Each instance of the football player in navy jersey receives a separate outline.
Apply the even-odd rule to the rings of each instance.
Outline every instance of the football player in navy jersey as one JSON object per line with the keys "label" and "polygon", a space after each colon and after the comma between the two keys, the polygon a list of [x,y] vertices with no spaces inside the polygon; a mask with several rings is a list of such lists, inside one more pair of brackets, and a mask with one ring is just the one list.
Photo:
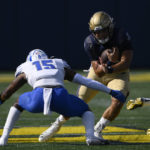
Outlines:
{"label": "football player in navy jersey", "polygon": [[[130,37],[128,33],[123,28],[119,28],[115,27],[113,20],[113,19],[110,15],[103,11],[99,11],[99,12],[94,13],[89,22],[89,27],[91,34],[86,37],[84,43],[84,47],[85,51],[89,58],[91,62],[91,66],[87,77],[88,78],[101,82],[109,87],[113,89],[122,91],[126,98],[129,94],[129,69],[132,59],[133,54],[133,50]],[[125,101],[121,101],[113,97],[111,97],[111,102],[110,106],[108,106],[99,120],[95,126],[95,136],[102,138],[101,132],[109,122],[113,121],[119,114],[121,109],[123,106]],[[94,98],[94,97],[98,92],[87,87],[83,86],[82,85],[79,89],[78,93],[78,97],[82,99],[87,103]],[[107,53],[108,59],[107,63],[103,63],[103,62],[100,56],[101,54],[104,50],[111,50],[111,53]],[[56,128],[60,127],[60,123],[56,122],[55,122],[57,125],[51,127],[57,131]]]}
{"label": "football player in navy jersey", "polygon": [[[119,28],[115,27],[113,20],[113,18],[109,16],[110,15],[102,11],[98,12],[94,13],[90,20],[89,25],[89,26],[91,33],[89,36],[87,36],[84,42],[84,46],[86,54],[88,55],[91,62],[91,66],[87,77],[103,83],[104,84],[113,89],[122,91],[123,94],[127,97],[129,94],[129,69],[132,59],[133,54],[133,50],[130,37],[128,33],[123,28]],[[111,101],[112,101],[110,105],[104,112],[102,116],[95,126],[95,136],[100,137],[102,137],[101,132],[109,122],[115,119],[118,115],[124,103],[124,102],[112,97],[111,96]],[[97,91],[88,88],[84,86],[81,86],[78,92],[78,96],[82,99],[87,103],[97,94]],[[104,50],[105,50],[108,49],[112,50],[112,53],[107,53],[107,54],[109,61],[105,64],[101,63],[101,58],[99,57]]]}

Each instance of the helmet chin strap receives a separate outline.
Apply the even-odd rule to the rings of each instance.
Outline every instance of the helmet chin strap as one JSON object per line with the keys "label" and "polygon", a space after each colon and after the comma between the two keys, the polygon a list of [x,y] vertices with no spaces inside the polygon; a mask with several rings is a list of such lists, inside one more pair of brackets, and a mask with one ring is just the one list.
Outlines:
{"label": "helmet chin strap", "polygon": [[102,40],[98,39],[99,43],[104,44],[108,42],[109,41],[109,37],[106,38]]}

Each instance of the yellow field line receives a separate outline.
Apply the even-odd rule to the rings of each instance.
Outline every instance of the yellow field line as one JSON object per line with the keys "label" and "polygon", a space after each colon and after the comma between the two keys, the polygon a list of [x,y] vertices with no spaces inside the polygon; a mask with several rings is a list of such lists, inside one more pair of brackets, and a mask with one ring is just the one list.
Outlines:
{"label": "yellow field line", "polygon": [[[137,74],[131,74],[130,78],[131,82],[139,82],[150,81],[150,73],[139,73]],[[3,83],[7,82],[11,82],[14,78],[14,75],[12,74],[8,75],[10,74],[1,74],[0,77],[0,82],[2,83],[5,82]]]}
{"label": "yellow field line", "polygon": [[[113,133],[113,135],[105,135],[103,136],[104,138],[109,140],[116,141],[132,143],[150,143],[150,136],[145,134],[145,130],[131,129],[119,127],[117,127],[107,126],[103,132],[104,133]],[[47,127],[23,127],[21,128],[15,128],[11,133],[11,135],[31,135],[29,136],[35,135],[39,136],[43,131],[47,129]],[[64,126],[66,127],[62,127],[61,130],[56,134],[85,134],[85,130],[83,126]],[[58,137],[50,138],[52,139],[47,142],[85,142],[85,136],[79,136],[75,137]],[[9,138],[9,143],[27,143],[38,142],[38,137],[36,138],[29,138],[31,137],[25,138],[17,138],[13,137],[15,138]],[[2,134],[2,129],[0,129],[0,134]],[[136,134],[140,131],[140,135]],[[120,134],[123,133],[122,135]]]}
{"label": "yellow field line", "polygon": [[131,82],[139,82],[146,81],[150,81],[150,73],[145,73],[141,74],[131,74],[130,78]]}
{"label": "yellow field line", "polygon": [[[42,132],[48,128],[49,127],[22,127],[20,128],[14,128],[11,133],[10,135],[38,135],[42,133]],[[82,126],[65,126],[63,127],[62,127],[58,133],[59,134],[85,134],[85,128]],[[127,128],[115,127],[111,126],[107,126],[103,131],[105,133],[112,133],[116,132],[114,133],[121,132],[145,132],[144,130],[132,129]],[[0,136],[2,133],[2,129],[0,129]]]}
{"label": "yellow field line", "polygon": [[108,140],[117,141],[131,143],[150,143],[150,136],[148,135],[107,135],[103,137]]}
{"label": "yellow field line", "polygon": [[[104,135],[103,137],[108,140],[121,142],[134,143],[150,143],[150,136],[146,135]],[[46,141],[49,142],[85,142],[85,136],[81,136],[79,137],[55,137],[50,140]],[[9,138],[8,144],[9,143],[36,143],[38,142],[38,138]]]}
{"label": "yellow field line", "polygon": [[14,79],[14,76],[10,75],[11,76],[5,75],[1,75],[0,77],[0,81],[1,83],[10,82]]}

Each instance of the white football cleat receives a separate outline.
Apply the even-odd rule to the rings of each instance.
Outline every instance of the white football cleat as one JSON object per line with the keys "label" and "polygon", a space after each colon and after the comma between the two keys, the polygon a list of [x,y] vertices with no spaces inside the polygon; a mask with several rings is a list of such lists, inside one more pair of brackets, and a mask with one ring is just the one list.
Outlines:
{"label": "white football cleat", "polygon": [[48,140],[49,139],[55,134],[58,132],[61,126],[61,124],[59,123],[55,123],[55,121],[52,125],[39,136],[39,142],[43,142]]}
{"label": "white football cleat", "polygon": [[7,143],[8,139],[6,137],[5,139],[1,137],[0,140],[0,146],[4,146],[8,144]]}
{"label": "white football cleat", "polygon": [[104,141],[96,137],[91,137],[93,138],[88,138],[86,139],[86,143],[88,146],[93,145],[101,145],[105,144]]}
{"label": "white football cleat", "polygon": [[102,128],[100,122],[99,122],[95,125],[94,130],[94,136],[98,138],[102,141],[103,141],[104,144],[108,144],[109,143],[107,139],[106,141],[102,136],[102,131],[101,133]]}
{"label": "white football cleat", "polygon": [[107,139],[106,141],[102,136],[102,133],[100,132],[95,131],[94,134],[94,136],[100,139],[103,143],[104,144],[108,144],[109,143]]}
{"label": "white football cleat", "polygon": [[103,139],[102,134],[103,133],[95,131],[94,134],[94,135],[100,139]]}

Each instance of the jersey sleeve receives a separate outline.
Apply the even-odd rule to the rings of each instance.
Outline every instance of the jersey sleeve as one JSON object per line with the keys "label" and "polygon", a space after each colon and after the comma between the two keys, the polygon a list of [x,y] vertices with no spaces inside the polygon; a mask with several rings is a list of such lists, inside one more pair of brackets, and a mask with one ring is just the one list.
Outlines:
{"label": "jersey sleeve", "polygon": [[99,51],[100,53],[100,45],[97,44],[91,35],[87,37],[84,42],[84,49],[86,53],[90,60],[90,61],[97,60],[98,60],[98,56],[100,55]]}
{"label": "jersey sleeve", "polygon": [[16,77],[22,73],[23,73],[23,69],[24,63],[20,65],[16,68],[15,77]]}
{"label": "jersey sleeve", "polygon": [[61,68],[66,68],[70,69],[71,68],[65,60],[61,59],[51,59],[54,60],[58,67],[58,68],[63,69]]}
{"label": "jersey sleeve", "polygon": [[64,69],[65,68],[71,69],[70,65],[68,65],[68,63],[66,61],[62,60],[64,65]]}
{"label": "jersey sleeve", "polygon": [[120,48],[122,51],[127,50],[133,50],[133,48],[130,35],[129,34],[129,33],[122,29],[120,32],[120,37],[119,35],[120,43],[119,41],[120,45]]}

